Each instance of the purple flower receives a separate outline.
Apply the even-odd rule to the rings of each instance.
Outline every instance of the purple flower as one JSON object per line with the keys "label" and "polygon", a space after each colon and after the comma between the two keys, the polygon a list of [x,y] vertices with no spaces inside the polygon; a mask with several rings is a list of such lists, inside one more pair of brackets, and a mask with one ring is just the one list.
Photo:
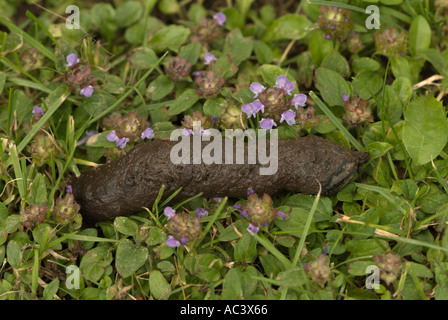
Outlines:
{"label": "purple flower", "polygon": [[89,131],[86,131],[86,136],[82,139],[78,141],[76,145],[79,146],[85,144],[89,138],[99,133],[97,132],[99,131],[93,130]]}
{"label": "purple flower", "polygon": [[118,140],[119,139],[117,135],[116,134],[115,130],[112,130],[108,135],[107,133],[107,137],[106,135],[108,141],[110,142],[114,142]]}
{"label": "purple flower", "polygon": [[327,255],[328,254],[328,250],[329,250],[327,245],[324,249],[324,253],[322,254]]}
{"label": "purple flower", "polygon": [[69,54],[66,58],[67,63],[66,66],[69,67],[73,67],[78,64],[80,60],[76,54]]}
{"label": "purple flower", "polygon": [[178,247],[180,246],[180,242],[172,236],[168,236],[168,238],[166,242],[166,245],[170,247]]}
{"label": "purple flower", "polygon": [[257,234],[259,230],[260,229],[256,226],[252,224],[249,224],[248,228],[247,229],[252,235],[255,234]]}
{"label": "purple flower", "polygon": [[284,219],[285,221],[286,217],[285,213],[282,212],[284,211],[278,211],[277,210],[276,215],[281,217],[283,221]]}
{"label": "purple flower", "polygon": [[153,129],[149,128],[147,128],[142,132],[141,137],[143,140],[146,139],[153,139],[154,137],[154,133]]}
{"label": "purple flower", "polygon": [[80,95],[82,95],[88,98],[91,97],[94,91],[93,87],[90,85],[86,87],[85,87],[80,90]]}
{"label": "purple flower", "polygon": [[349,101],[349,97],[350,98],[348,94],[344,93],[343,92],[342,99],[345,103],[346,102]]}
{"label": "purple flower", "polygon": [[69,194],[73,193],[72,190],[72,186],[71,185],[67,185],[66,188],[66,193],[71,193]]}
{"label": "purple flower", "polygon": [[256,100],[252,102],[252,104],[256,113],[260,111],[263,113],[264,113],[264,106],[261,102],[260,100]]}
{"label": "purple flower", "polygon": [[44,115],[45,112],[44,111],[42,108],[36,105],[36,106],[33,107],[32,114],[34,115],[38,114],[39,115]]}
{"label": "purple flower", "polygon": [[272,118],[264,118],[260,120],[260,126],[262,129],[269,130],[273,128],[274,126],[278,126],[277,125]]}
{"label": "purple flower", "polygon": [[202,208],[197,208],[196,211],[196,215],[200,218],[208,216],[209,213],[206,209]]}
{"label": "purple flower", "polygon": [[188,237],[187,239],[185,236],[181,238],[180,241],[183,245],[186,245],[188,241]]}
{"label": "purple flower", "polygon": [[237,210],[241,210],[242,208],[240,204],[236,204],[232,207]]}
{"label": "purple flower", "polygon": [[208,129],[204,129],[202,126],[200,132],[201,137],[206,137],[211,135],[211,131]]}
{"label": "purple flower", "polygon": [[283,89],[286,93],[286,94],[291,95],[291,91],[295,90],[294,89],[294,83],[288,80],[288,78],[284,75],[280,75],[278,78],[277,76],[275,88]]}
{"label": "purple flower", "polygon": [[205,60],[204,64],[207,65],[209,65],[212,61],[216,61],[218,59],[211,53],[206,53],[204,56],[204,60]]}
{"label": "purple flower", "polygon": [[256,112],[254,107],[252,103],[248,103],[250,104],[244,104],[241,108],[242,112],[244,112],[247,116],[249,118],[253,116],[255,118],[257,112]]}
{"label": "purple flower", "polygon": [[243,210],[240,214],[240,216],[244,218],[247,217],[248,217],[248,211],[247,210]]}
{"label": "purple flower", "polygon": [[182,135],[185,136],[194,135],[194,133],[192,129],[184,128],[181,132]]}
{"label": "purple flower", "polygon": [[299,105],[303,107],[306,105],[307,97],[305,94],[295,94],[292,100],[291,101],[291,106],[294,106],[297,110]]}
{"label": "purple flower", "polygon": [[219,12],[212,17],[217,21],[220,26],[223,26],[226,20],[226,15],[224,13],[220,12]]}
{"label": "purple flower", "polygon": [[170,207],[166,207],[164,210],[164,215],[168,217],[168,220],[174,217],[176,213],[175,210]]}
{"label": "purple flower", "polygon": [[270,224],[267,222],[266,222],[262,224],[262,227],[266,227]]}
{"label": "purple flower", "polygon": [[120,148],[120,149],[124,149],[129,141],[129,138],[120,138],[122,139],[117,139],[116,142],[116,146]]}
{"label": "purple flower", "polygon": [[200,71],[198,72],[194,72],[193,75],[195,77],[201,77],[205,75],[205,73]]}
{"label": "purple flower", "polygon": [[248,196],[255,193],[255,192],[252,188],[248,188],[247,191]]}
{"label": "purple flower", "polygon": [[280,122],[281,124],[284,120],[289,125],[294,125],[296,122],[295,118],[296,114],[295,112],[291,110],[286,110],[288,111],[283,112],[281,116]]}
{"label": "purple flower", "polygon": [[331,40],[332,39],[330,34],[327,34],[325,37],[326,40]]}
{"label": "purple flower", "polygon": [[266,87],[265,87],[261,84],[258,82],[252,82],[250,86],[250,91],[251,91],[255,94],[254,98],[256,98],[258,95],[259,94],[266,90]]}

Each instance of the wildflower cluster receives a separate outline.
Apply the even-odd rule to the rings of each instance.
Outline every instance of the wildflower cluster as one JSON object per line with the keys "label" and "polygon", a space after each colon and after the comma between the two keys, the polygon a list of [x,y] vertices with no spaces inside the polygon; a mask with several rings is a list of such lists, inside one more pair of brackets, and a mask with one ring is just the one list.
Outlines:
{"label": "wildflower cluster", "polygon": [[182,243],[182,245],[186,245],[189,241],[193,241],[199,238],[201,234],[200,219],[204,217],[208,216],[208,211],[203,208],[196,208],[196,214],[193,216],[185,212],[176,213],[174,209],[170,207],[166,207],[164,210],[164,215],[168,218],[168,222],[166,225],[167,230],[169,234],[166,245],[170,247],[179,247]]}
{"label": "wildflower cluster", "polygon": [[353,22],[350,17],[350,10],[342,8],[335,6],[330,7],[328,6],[321,6],[319,10],[319,17],[317,22],[318,26],[324,33],[327,40],[335,39],[339,41],[344,41],[348,36],[353,27]]}
{"label": "wildflower cluster", "polygon": [[103,119],[103,124],[106,130],[114,129],[107,135],[108,141],[116,143],[116,147],[123,149],[127,146],[128,143],[132,143],[138,140],[150,139],[154,138],[154,132],[146,118],[142,117],[138,117],[137,112],[132,111],[123,116],[117,112],[111,114]]}
{"label": "wildflower cluster", "polygon": [[260,228],[269,226],[269,224],[275,220],[277,216],[281,217],[284,221],[286,219],[286,215],[283,211],[275,209],[273,206],[273,202],[270,196],[265,193],[261,199],[253,189],[249,188],[248,193],[247,203],[237,204],[233,208],[240,211],[240,216],[248,219],[250,223],[248,229],[251,234],[257,234]]}
{"label": "wildflower cluster", "polygon": [[344,94],[342,98],[344,102],[343,106],[346,112],[343,116],[344,121],[346,121],[351,127],[355,127],[363,124],[367,122],[373,122],[374,119],[371,111],[369,107],[369,102],[360,98],[360,97],[356,96],[350,99],[348,95]]}
{"label": "wildflower cluster", "polygon": [[374,40],[375,38],[376,51],[380,54],[384,55],[390,58],[398,57],[402,56],[406,53],[407,49],[408,36],[406,32],[398,30],[398,28],[392,26],[384,30],[379,30],[375,33]]}
{"label": "wildflower cluster", "polygon": [[294,83],[288,80],[285,75],[281,75],[276,80],[275,86],[271,88],[267,88],[258,82],[254,82],[250,85],[250,89],[254,94],[254,98],[258,99],[241,107],[242,112],[244,112],[248,118],[252,117],[256,118],[257,114],[261,112],[262,116],[259,123],[261,128],[267,130],[271,129],[281,123],[285,122],[290,126],[297,124],[299,129],[308,123],[317,124],[319,120],[314,118],[314,108],[309,107],[305,110],[307,98],[306,94],[296,94],[292,97],[292,92],[294,89]]}
{"label": "wildflower cluster", "polygon": [[201,111],[196,111],[191,115],[185,115],[183,120],[181,122],[183,128],[182,133],[182,135],[194,135],[193,127],[194,123],[194,122],[199,121],[201,124],[200,134],[201,136],[205,136],[210,135],[210,131],[207,129],[212,128],[215,126],[215,118],[207,115],[203,115]]}
{"label": "wildflower cluster", "polygon": [[313,281],[317,283],[322,287],[324,287],[324,286],[327,281],[329,276],[330,276],[331,270],[327,263],[328,258],[326,254],[322,254],[316,259],[304,265],[304,269],[306,273],[310,275]]}
{"label": "wildflower cluster", "polygon": [[71,69],[65,74],[65,78],[69,86],[74,90],[78,91],[80,95],[84,96],[87,98],[91,97],[94,91],[93,85],[96,83],[96,78],[92,74],[92,69],[90,63],[80,64],[80,60],[76,54],[69,54],[66,58],[67,64],[65,65]]}
{"label": "wildflower cluster", "polygon": [[389,285],[395,281],[400,273],[402,265],[400,256],[392,252],[387,252],[386,254],[374,256],[374,261],[380,269],[380,276],[383,281],[388,285]]}

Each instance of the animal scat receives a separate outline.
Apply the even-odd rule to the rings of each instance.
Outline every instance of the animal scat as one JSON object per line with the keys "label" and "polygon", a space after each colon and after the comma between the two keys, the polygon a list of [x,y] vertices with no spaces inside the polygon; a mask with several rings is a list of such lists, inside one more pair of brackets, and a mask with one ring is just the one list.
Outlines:
{"label": "animal scat", "polygon": [[[353,152],[331,141],[312,135],[296,140],[278,140],[278,171],[272,175],[259,175],[260,168],[270,165],[248,164],[247,154],[248,146],[245,142],[245,164],[223,164],[205,164],[173,164],[170,159],[170,150],[178,142],[162,140],[156,140],[138,145],[117,161],[84,172],[71,182],[74,196],[80,205],[85,220],[93,222],[112,219],[118,216],[126,216],[141,211],[143,207],[151,207],[156,199],[162,185],[165,185],[164,199],[182,186],[181,192],[175,198],[187,198],[202,192],[204,197],[218,197],[243,198],[247,196],[247,189],[251,188],[259,194],[267,193],[271,196],[283,191],[308,194],[318,194],[320,182],[322,189],[322,195],[330,196],[336,193],[352,180],[362,164],[369,160],[368,152]],[[202,150],[209,143],[202,142]],[[267,142],[267,155],[270,149]],[[236,153],[234,142],[234,158]]]}

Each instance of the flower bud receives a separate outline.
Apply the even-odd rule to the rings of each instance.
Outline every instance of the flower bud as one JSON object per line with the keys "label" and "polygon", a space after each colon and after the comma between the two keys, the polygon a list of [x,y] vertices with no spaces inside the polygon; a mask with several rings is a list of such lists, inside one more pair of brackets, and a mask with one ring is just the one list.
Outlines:
{"label": "flower bud", "polygon": [[[240,115],[241,111],[234,103],[233,101],[231,102],[228,101],[227,107],[225,111],[220,117],[220,127],[222,130],[229,129],[236,129],[241,127]],[[243,119],[243,123],[245,123],[247,119]]]}
{"label": "flower bud", "polygon": [[305,264],[304,269],[306,273],[310,275],[313,281],[317,283],[322,287],[324,287],[325,283],[326,283],[331,272],[330,268],[327,264],[327,255],[323,254],[322,254],[315,260],[309,263]]}
{"label": "flower bud", "polygon": [[182,58],[178,56],[176,56],[168,66],[166,72],[167,70],[167,74],[173,81],[177,81],[185,78],[188,77],[191,71],[192,64],[184,58]]}
{"label": "flower bud", "polygon": [[205,72],[205,76],[200,76],[195,79],[195,82],[199,88],[197,89],[197,93],[202,96],[209,97],[218,94],[221,90],[225,83],[225,79],[221,76],[217,76],[215,71],[210,70]]}
{"label": "flower bud", "polygon": [[351,127],[355,127],[363,124],[367,122],[373,122],[374,120],[372,113],[369,107],[369,102],[358,97],[354,97],[345,102],[343,106],[346,112],[343,116],[343,118]]}
{"label": "flower bud", "polygon": [[22,224],[24,227],[29,228],[33,227],[34,225],[42,223],[46,218],[46,214],[47,208],[45,204],[44,203],[40,205],[35,204],[25,207],[25,209],[24,210],[20,212]]}
{"label": "flower bud", "polygon": [[52,152],[54,157],[58,153],[53,143],[51,138],[45,135],[41,132],[39,132],[34,136],[32,144],[28,148],[31,155],[32,161],[38,166],[42,166],[50,162]]}
{"label": "flower bud", "polygon": [[317,23],[319,28],[323,31],[326,36],[326,39],[335,39],[339,41],[344,41],[347,37],[350,31],[353,27],[353,23],[350,17],[350,10],[342,8],[335,6],[321,6],[319,10],[319,17]]}
{"label": "flower bud", "polygon": [[392,26],[383,31],[380,30],[375,33],[375,43],[377,52],[390,58],[399,57],[404,55],[407,49],[408,36],[406,32],[398,30],[398,28]]}
{"label": "flower bud", "polygon": [[193,241],[199,238],[201,234],[200,219],[197,215],[191,216],[184,212],[180,212],[182,213],[177,213],[170,219],[166,225],[167,231],[171,235],[167,242],[167,246],[177,246],[181,244],[185,245],[188,241]]}
{"label": "flower bud", "polygon": [[402,265],[400,256],[392,252],[387,252],[386,254],[374,256],[373,260],[377,265],[380,269],[380,276],[383,281],[388,285],[389,285],[395,281],[400,273]]}
{"label": "flower bud", "polygon": [[80,208],[74,197],[72,193],[67,193],[64,199],[58,197],[55,202],[55,206],[53,212],[54,219],[56,223],[64,225],[74,222],[75,228],[76,229],[80,227],[82,223],[82,217],[79,211]]}

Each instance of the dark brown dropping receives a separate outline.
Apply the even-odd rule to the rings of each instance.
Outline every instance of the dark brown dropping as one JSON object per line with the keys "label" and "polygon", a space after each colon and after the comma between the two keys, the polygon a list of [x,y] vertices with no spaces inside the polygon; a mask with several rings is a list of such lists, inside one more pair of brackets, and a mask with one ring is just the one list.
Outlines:
{"label": "dark brown dropping", "polygon": [[[247,164],[247,143],[245,143],[245,164],[173,164],[170,159],[171,148],[178,143],[174,141],[156,140],[138,145],[117,161],[84,172],[71,182],[74,196],[81,207],[81,212],[86,221],[98,221],[112,219],[118,216],[126,216],[141,211],[143,207],[151,208],[162,185],[166,186],[164,194],[166,198],[179,188],[183,187],[177,198],[188,198],[202,192],[204,197],[216,197],[245,198],[249,187],[259,194],[267,193],[272,196],[282,191],[309,194],[317,194],[319,190],[319,181],[322,186],[322,194],[327,196],[335,194],[351,180],[361,165],[369,159],[368,154],[363,152],[353,152],[331,141],[312,135],[297,140],[278,140],[278,171],[272,175],[260,175],[259,167],[269,167],[269,165],[253,164]],[[202,150],[209,143],[202,141]],[[266,147],[269,155],[269,142]]]}

